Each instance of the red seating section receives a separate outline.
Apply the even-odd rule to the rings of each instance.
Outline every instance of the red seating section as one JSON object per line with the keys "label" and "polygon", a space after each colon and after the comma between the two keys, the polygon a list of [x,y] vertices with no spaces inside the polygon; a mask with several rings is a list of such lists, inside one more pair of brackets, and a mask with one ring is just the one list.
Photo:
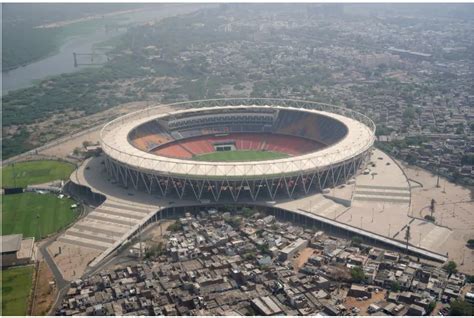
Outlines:
{"label": "red seating section", "polygon": [[226,142],[233,143],[237,150],[252,150],[271,151],[284,153],[295,156],[317,150],[323,147],[323,144],[310,140],[298,137],[265,133],[236,133],[223,136],[201,136],[173,142],[164,145],[153,150],[152,153],[163,156],[178,158],[189,159],[196,155],[214,152],[214,144],[220,142]]}
{"label": "red seating section", "polygon": [[161,129],[159,125],[155,122],[150,122],[145,124],[138,130],[134,130],[131,135],[131,141],[133,145],[142,150],[148,151],[157,147],[160,145],[167,143],[173,140],[171,136]]}

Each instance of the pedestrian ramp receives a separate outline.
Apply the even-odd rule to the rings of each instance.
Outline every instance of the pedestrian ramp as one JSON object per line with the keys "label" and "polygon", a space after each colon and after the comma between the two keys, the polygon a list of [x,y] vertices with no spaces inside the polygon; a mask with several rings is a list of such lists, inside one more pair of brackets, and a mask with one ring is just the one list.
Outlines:
{"label": "pedestrian ramp", "polygon": [[136,226],[147,221],[159,208],[155,206],[131,203],[123,201],[107,200],[105,202],[64,232],[57,240],[60,242],[104,252],[124,240],[128,238],[129,232],[133,230]]}
{"label": "pedestrian ramp", "polygon": [[353,201],[373,201],[377,202],[398,203],[410,203],[410,196],[411,196],[409,187],[382,186],[362,185],[356,185],[356,187],[353,196]]}
{"label": "pedestrian ramp", "polygon": [[308,212],[328,218],[336,219],[340,214],[347,210],[347,207],[337,203],[332,200],[328,199],[321,195],[319,195],[313,200],[311,200],[305,210]]}
{"label": "pedestrian ramp", "polygon": [[419,244],[420,244],[421,247],[431,250],[437,250],[448,238],[452,232],[450,229],[443,227],[433,225],[433,227],[428,233],[423,235],[421,240]]}

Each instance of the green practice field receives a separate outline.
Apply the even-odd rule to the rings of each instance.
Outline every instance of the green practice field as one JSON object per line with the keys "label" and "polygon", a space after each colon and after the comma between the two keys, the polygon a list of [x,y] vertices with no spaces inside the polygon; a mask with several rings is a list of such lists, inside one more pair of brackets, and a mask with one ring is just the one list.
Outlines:
{"label": "green practice field", "polygon": [[19,267],[2,270],[1,281],[2,305],[2,316],[23,316],[27,314],[27,306],[32,284],[32,278],[34,267],[32,266],[26,266],[22,267]]}
{"label": "green practice field", "polygon": [[220,161],[256,161],[273,160],[277,159],[286,158],[290,156],[283,153],[267,151],[240,150],[235,151],[222,151],[216,152],[200,155],[193,157],[194,160],[203,161],[209,161],[213,162]]}
{"label": "green practice field", "polygon": [[34,237],[39,239],[57,231],[71,222],[77,217],[78,213],[69,207],[75,202],[65,197],[59,200],[55,194],[40,194],[28,192],[19,194],[7,195],[2,196],[2,235],[17,234],[22,233],[24,237]]}
{"label": "green practice field", "polygon": [[9,165],[2,169],[2,187],[25,187],[29,185],[39,184],[60,179],[64,180],[68,179],[70,175],[75,168],[73,164],[59,161],[47,160],[36,161],[22,162]]}

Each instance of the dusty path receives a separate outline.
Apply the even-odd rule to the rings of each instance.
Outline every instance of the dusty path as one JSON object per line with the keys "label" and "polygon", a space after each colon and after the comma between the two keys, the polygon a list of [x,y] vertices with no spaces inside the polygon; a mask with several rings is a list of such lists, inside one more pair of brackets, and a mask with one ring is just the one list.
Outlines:
{"label": "dusty path", "polygon": [[53,281],[54,277],[52,272],[45,261],[41,261],[39,265],[37,276],[36,287],[34,291],[32,309],[31,315],[36,316],[41,316],[46,315],[54,302],[56,295],[57,290],[55,285],[50,283]]}
{"label": "dusty path", "polygon": [[306,248],[300,252],[299,255],[293,263],[293,268],[297,271],[305,265],[308,260],[314,253],[314,249],[310,248]]}

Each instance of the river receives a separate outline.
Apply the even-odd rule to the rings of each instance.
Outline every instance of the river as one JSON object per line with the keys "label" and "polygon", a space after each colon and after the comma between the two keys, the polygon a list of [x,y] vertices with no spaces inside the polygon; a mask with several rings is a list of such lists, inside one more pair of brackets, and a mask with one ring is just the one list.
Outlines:
{"label": "river", "polygon": [[[102,27],[95,30],[95,32],[78,36],[69,37],[53,55],[7,72],[2,72],[2,93],[4,94],[9,91],[24,88],[31,86],[36,82],[55,75],[74,72],[86,66],[74,66],[73,52],[80,53],[85,53],[92,52],[94,45],[101,43],[113,37],[118,36],[126,32],[125,28],[106,32],[105,28]],[[158,21],[165,18],[193,12],[206,7],[210,7],[210,5],[196,4],[182,4],[180,5],[165,5],[162,7],[151,10],[150,9],[121,15],[124,19],[124,24],[138,24],[150,21]],[[100,56],[94,57],[94,63],[101,63]],[[86,57],[82,56],[81,61]]]}

